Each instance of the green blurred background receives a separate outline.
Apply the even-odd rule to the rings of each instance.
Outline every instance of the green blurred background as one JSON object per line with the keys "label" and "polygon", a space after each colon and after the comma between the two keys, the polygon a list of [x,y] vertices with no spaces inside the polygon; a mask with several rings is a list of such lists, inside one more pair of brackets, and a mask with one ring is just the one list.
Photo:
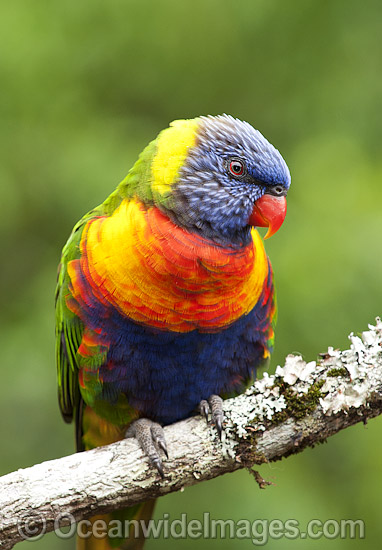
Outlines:
{"label": "green blurred background", "polygon": [[[293,184],[289,195],[287,219],[281,231],[266,243],[276,275],[280,313],[272,369],[290,352],[300,352],[310,360],[329,345],[347,347],[349,331],[362,331],[381,311],[382,164],[380,160],[382,71],[381,58],[382,11],[380,0],[323,0],[263,0],[123,1],[67,0],[63,2],[19,0],[2,4],[0,22],[0,88],[1,306],[0,353],[1,474],[73,452],[73,429],[60,420],[56,399],[53,296],[60,251],[74,223],[89,209],[104,200],[126,173],[144,146],[173,119],[226,112],[251,122],[282,152],[290,167]],[[379,548],[381,535],[382,423],[380,418],[342,432],[323,445],[286,460],[260,467],[261,475],[276,484],[261,492],[246,471],[226,476],[160,499],[155,511],[158,518],[168,511],[174,519],[186,512],[189,518],[200,518],[206,510],[219,519],[296,518],[303,524],[313,518],[360,518],[366,521],[366,540],[270,540],[269,549]],[[253,547],[249,540],[149,541],[147,549],[204,548],[244,549]],[[61,541],[51,534],[34,543],[33,549],[72,549],[74,541]]]}

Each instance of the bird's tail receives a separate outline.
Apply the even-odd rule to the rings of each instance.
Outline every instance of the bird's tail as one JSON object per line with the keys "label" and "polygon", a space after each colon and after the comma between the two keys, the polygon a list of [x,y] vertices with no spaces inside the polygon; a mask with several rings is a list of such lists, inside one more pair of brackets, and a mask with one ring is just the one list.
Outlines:
{"label": "bird's tail", "polygon": [[[148,523],[152,516],[156,500],[151,500],[141,504],[106,514],[94,516],[81,527],[77,540],[77,550],[142,550],[146,539]],[[125,434],[122,429],[99,417],[90,407],[86,406],[82,412],[80,421],[81,427],[82,450],[87,450],[123,439]]]}

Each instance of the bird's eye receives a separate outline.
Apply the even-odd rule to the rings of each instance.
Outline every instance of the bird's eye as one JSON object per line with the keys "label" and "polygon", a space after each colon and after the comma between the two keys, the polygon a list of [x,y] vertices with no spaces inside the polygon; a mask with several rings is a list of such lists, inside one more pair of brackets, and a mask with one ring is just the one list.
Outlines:
{"label": "bird's eye", "polygon": [[229,172],[234,176],[241,176],[244,174],[245,170],[245,166],[244,162],[238,159],[234,159],[230,161],[229,166]]}

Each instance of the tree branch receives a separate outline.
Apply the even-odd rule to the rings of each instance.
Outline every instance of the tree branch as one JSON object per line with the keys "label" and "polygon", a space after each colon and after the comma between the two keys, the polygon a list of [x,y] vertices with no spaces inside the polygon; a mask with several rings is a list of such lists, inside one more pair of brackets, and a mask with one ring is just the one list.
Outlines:
{"label": "tree branch", "polygon": [[[277,367],[275,376],[266,375],[242,395],[224,402],[225,426],[223,441],[219,441],[214,427],[208,426],[203,418],[193,417],[164,428],[170,457],[164,464],[165,480],[161,479],[156,471],[151,467],[134,440],[126,440],[90,451],[50,461],[0,477],[0,549],[9,549],[28,535],[51,531],[56,527],[70,523],[70,517],[79,520],[97,514],[129,506],[238,469],[280,459],[323,440],[344,428],[382,413],[382,322],[377,318],[376,326],[372,326],[359,337],[350,334],[351,348],[341,352],[330,348],[320,360],[307,363],[298,356],[287,356],[284,368]],[[257,475],[257,481],[263,486],[261,478]]]}

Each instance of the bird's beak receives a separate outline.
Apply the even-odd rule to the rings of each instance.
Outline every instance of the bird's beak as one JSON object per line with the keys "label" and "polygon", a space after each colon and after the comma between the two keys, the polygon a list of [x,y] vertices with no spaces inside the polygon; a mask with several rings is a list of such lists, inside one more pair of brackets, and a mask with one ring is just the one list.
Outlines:
{"label": "bird's beak", "polygon": [[269,194],[265,194],[255,202],[253,210],[249,218],[248,223],[249,225],[261,227],[268,227],[268,231],[264,238],[267,239],[277,232],[284,220],[286,215],[287,205],[285,196],[274,196]]}

